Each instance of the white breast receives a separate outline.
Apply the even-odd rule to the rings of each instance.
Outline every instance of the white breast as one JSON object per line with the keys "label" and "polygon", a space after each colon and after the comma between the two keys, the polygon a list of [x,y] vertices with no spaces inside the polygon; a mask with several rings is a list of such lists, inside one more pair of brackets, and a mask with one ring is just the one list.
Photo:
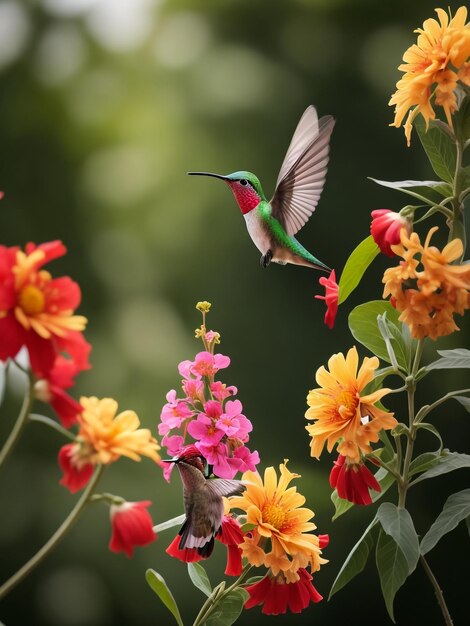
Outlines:
{"label": "white breast", "polygon": [[262,223],[258,213],[256,209],[254,209],[244,215],[246,223],[247,229],[253,241],[261,253],[264,254],[270,249],[271,243],[269,235]]}

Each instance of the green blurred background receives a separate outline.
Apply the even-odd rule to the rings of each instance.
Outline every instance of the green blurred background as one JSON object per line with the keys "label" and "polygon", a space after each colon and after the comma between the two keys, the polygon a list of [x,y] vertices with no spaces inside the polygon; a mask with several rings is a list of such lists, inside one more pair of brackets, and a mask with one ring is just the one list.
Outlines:
{"label": "green blurred background", "polygon": [[[320,275],[304,268],[271,266],[264,271],[229,190],[216,180],[188,178],[186,170],[232,171],[245,168],[257,173],[270,195],[296,123],[308,103],[336,118],[327,184],[315,215],[299,234],[303,244],[339,274],[352,248],[368,234],[371,209],[385,207],[400,210],[407,198],[368,182],[367,175],[390,180],[434,178],[415,135],[409,150],[402,131],[387,127],[394,115],[387,103],[399,74],[397,68],[404,50],[415,40],[411,31],[434,13],[430,1],[288,0],[205,0],[1,0],[0,7],[0,187],[6,194],[0,205],[1,243],[8,245],[62,239],[70,252],[50,267],[55,275],[68,274],[80,283],[84,298],[79,312],[90,318],[86,336],[93,346],[93,370],[80,375],[75,394],[116,397],[122,409],[133,408],[154,433],[167,390],[180,384],[176,364],[199,350],[192,331],[201,322],[194,303],[205,298],[213,303],[208,326],[222,333],[221,351],[233,360],[221,380],[236,385],[247,416],[254,422],[251,447],[260,451],[262,467],[290,458],[290,469],[303,474],[298,486],[315,512],[320,533],[330,533],[329,562],[315,577],[315,585],[325,597],[344,559],[373,514],[372,508],[356,509],[333,524],[328,475],[334,456],[310,460],[304,416],[306,393],[314,384],[314,372],[333,352],[346,351],[353,343],[347,327],[347,311],[360,302],[381,297],[380,279],[388,260],[378,258],[354,296],[341,308],[332,333],[323,324],[324,304],[313,299]],[[156,543],[135,553],[133,560],[107,551],[110,529],[106,507],[91,506],[55,553],[0,605],[0,619],[8,626],[109,626],[115,624],[171,624],[173,620],[144,582],[145,569],[151,567],[162,573],[175,594],[186,623],[192,623],[204,597],[190,585],[185,566],[164,554],[173,532],[162,533]],[[56,454],[63,442],[56,433],[32,423],[0,478],[0,570],[5,580],[43,544],[76,500],[60,485]],[[388,624],[372,555],[365,572],[332,599],[281,620],[286,624]],[[101,487],[131,500],[152,499],[152,516],[157,523],[182,512],[181,485],[176,474],[169,486],[152,463],[123,460],[107,470]],[[467,619],[468,559],[468,534],[463,525],[442,541],[429,557],[457,625]],[[419,567],[396,597],[398,623],[442,623],[430,584]],[[468,472],[460,471],[419,487],[408,502],[420,534],[427,530],[449,494],[468,485]],[[446,404],[432,419],[443,430],[446,446],[464,453],[470,432],[467,416],[459,404]],[[435,399],[451,388],[467,386],[465,370],[428,376],[420,400]],[[5,439],[20,405],[21,381],[15,376],[1,411],[0,436]],[[462,331],[440,343],[440,347],[468,346],[470,323],[460,319]],[[219,581],[224,567],[224,549],[219,546],[207,567],[213,583]],[[277,621],[253,609],[242,614],[239,624],[265,624]],[[387,404],[403,420],[404,406],[393,396]],[[423,435],[423,447],[435,446]]]}

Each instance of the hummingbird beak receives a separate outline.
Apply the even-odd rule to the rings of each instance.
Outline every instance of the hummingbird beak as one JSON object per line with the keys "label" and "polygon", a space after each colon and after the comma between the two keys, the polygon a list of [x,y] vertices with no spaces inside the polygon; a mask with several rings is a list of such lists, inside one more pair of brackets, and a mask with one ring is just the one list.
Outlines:
{"label": "hummingbird beak", "polygon": [[217,178],[226,181],[227,181],[229,177],[209,172],[187,172],[188,175],[193,175],[208,176]]}
{"label": "hummingbird beak", "polygon": [[166,463],[178,463],[179,460],[178,457],[175,457],[171,459],[162,459],[161,462]]}

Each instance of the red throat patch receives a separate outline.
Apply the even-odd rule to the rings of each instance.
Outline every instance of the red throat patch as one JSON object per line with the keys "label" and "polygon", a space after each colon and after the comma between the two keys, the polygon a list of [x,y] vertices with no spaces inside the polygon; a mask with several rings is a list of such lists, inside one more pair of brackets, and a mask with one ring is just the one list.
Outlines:
{"label": "red throat patch", "polygon": [[249,185],[243,186],[238,181],[234,182],[228,182],[234,194],[236,200],[242,213],[245,214],[249,212],[254,209],[258,205],[261,200],[261,198],[255,190]]}

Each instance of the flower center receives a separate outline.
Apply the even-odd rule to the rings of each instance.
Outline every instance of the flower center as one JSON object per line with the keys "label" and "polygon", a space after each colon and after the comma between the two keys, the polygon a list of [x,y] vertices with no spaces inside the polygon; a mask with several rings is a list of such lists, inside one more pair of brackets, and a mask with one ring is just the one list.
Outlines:
{"label": "flower center", "polygon": [[357,407],[357,398],[355,394],[348,390],[345,390],[340,392],[337,396],[336,400],[338,408],[344,407],[344,408],[348,414],[353,414]]}
{"label": "flower center", "polygon": [[20,307],[26,315],[35,315],[43,312],[45,307],[45,298],[43,292],[38,288],[32,285],[28,285],[20,291],[18,299]]}
{"label": "flower center", "polygon": [[269,503],[264,506],[262,512],[262,517],[264,522],[268,523],[278,530],[281,528],[285,520],[286,515],[284,510],[279,504],[273,503]]}

